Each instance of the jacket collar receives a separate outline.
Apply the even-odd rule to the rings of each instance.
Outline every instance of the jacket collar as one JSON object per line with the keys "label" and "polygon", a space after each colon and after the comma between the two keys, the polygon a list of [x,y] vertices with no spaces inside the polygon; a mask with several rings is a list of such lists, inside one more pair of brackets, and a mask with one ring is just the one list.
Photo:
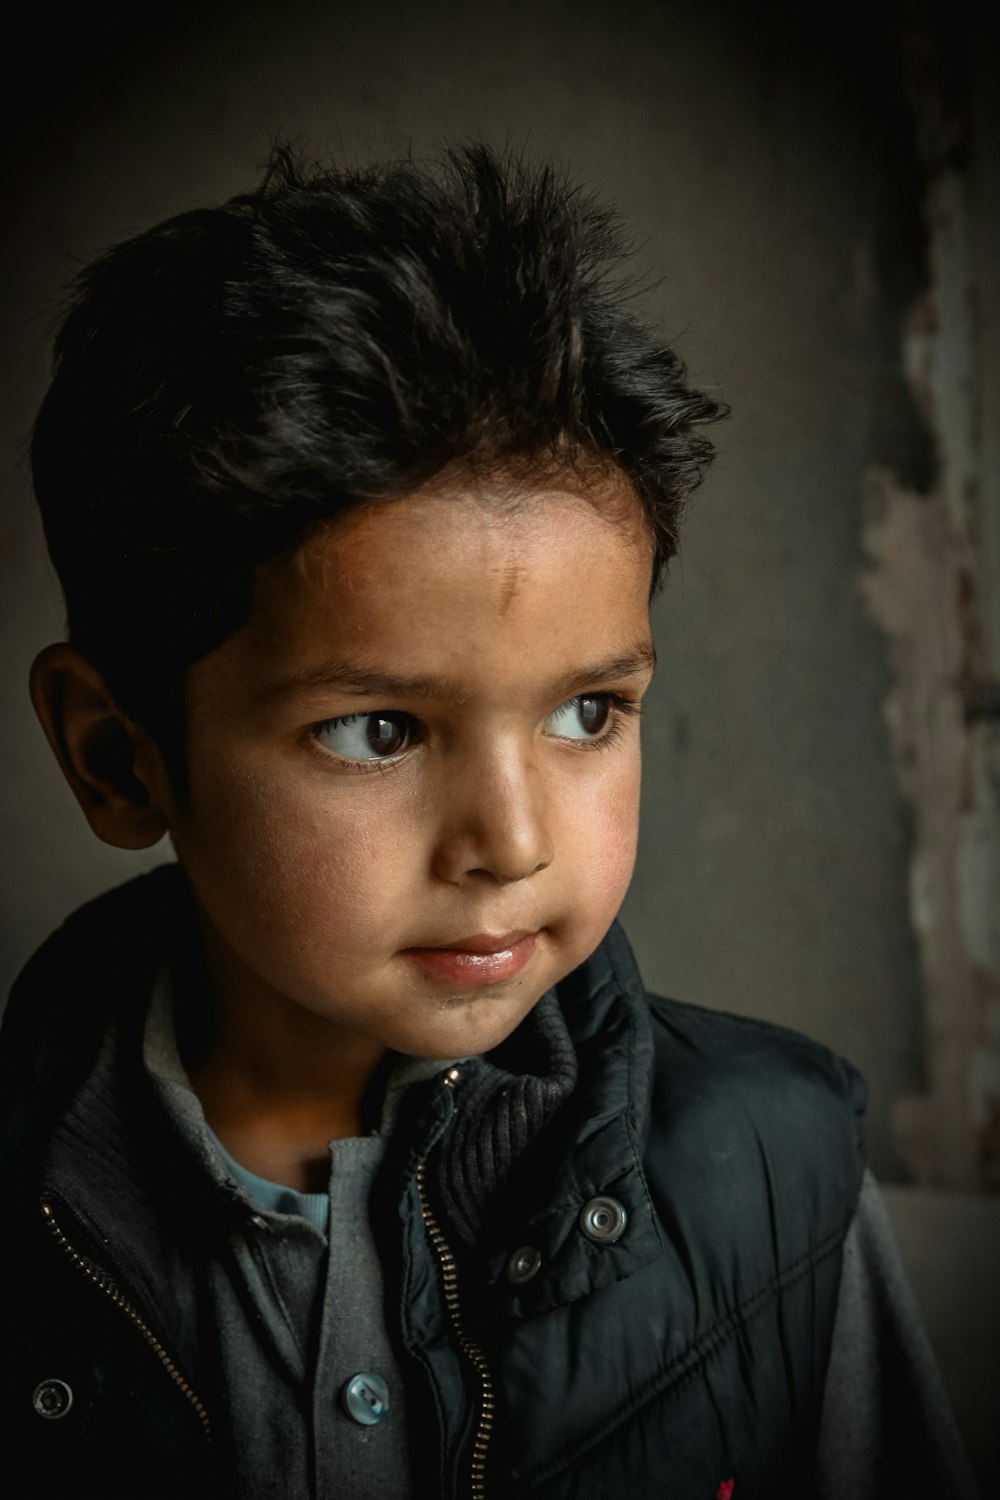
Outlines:
{"label": "jacket collar", "polygon": [[[615,923],[595,953],[557,987],[560,1012],[578,1064],[575,1086],[531,1147],[520,1157],[485,1227],[482,1254],[487,1278],[502,1295],[499,1300],[512,1317],[523,1317],[567,1304],[633,1274],[661,1252],[661,1234],[641,1162],[649,1128],[653,1051],[645,993],[629,944]],[[537,1270],[527,1281],[519,1278],[536,1257],[517,1259],[523,1250],[537,1252]],[[624,1227],[617,1233],[616,1211],[624,1212]]]}
{"label": "jacket collar", "polygon": [[14,986],[4,1020],[0,1051],[5,1109],[0,1125],[0,1163],[9,1194],[19,1196],[29,1215],[43,1216],[65,1236],[75,1253],[114,1281],[144,1319],[178,1348],[183,1348],[175,1283],[182,1260],[166,1242],[164,1223],[175,1233],[204,1233],[215,1196],[208,1182],[201,1202],[197,1174],[179,1170],[179,1147],[156,1104],[151,1083],[141,1064],[142,1036],[153,980],[172,942],[181,942],[195,918],[187,887],[177,866],[165,866],[96,898],[73,914],[34,955]]}

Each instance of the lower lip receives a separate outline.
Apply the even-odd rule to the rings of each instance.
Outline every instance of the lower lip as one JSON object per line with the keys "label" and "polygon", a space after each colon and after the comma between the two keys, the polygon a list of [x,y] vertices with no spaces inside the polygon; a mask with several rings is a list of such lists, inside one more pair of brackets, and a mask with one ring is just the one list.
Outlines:
{"label": "lower lip", "polygon": [[431,979],[467,985],[491,984],[514,977],[526,964],[535,950],[538,934],[532,933],[509,946],[492,953],[478,953],[442,948],[415,948],[404,950],[405,957]]}

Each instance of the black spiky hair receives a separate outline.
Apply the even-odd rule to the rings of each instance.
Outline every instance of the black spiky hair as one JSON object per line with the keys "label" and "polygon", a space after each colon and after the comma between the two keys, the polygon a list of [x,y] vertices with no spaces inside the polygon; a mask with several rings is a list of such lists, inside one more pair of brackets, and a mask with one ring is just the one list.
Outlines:
{"label": "black spiky hair", "polygon": [[253,574],[261,564],[294,548],[313,527],[360,503],[404,497],[450,467],[616,472],[639,497],[654,544],[654,584],[676,549],[680,515],[713,455],[703,427],[724,413],[720,403],[688,387],[681,361],[631,315],[617,217],[550,167],[476,144],[450,148],[430,168],[408,159],[364,170],[307,169],[286,147],[275,150],[259,190],[214,208],[181,214],[111,249],[80,275],[55,345],[55,374],[35,427],[31,462],[49,548],[65,592],[70,640],[101,667],[121,706],[162,738],[177,726],[184,671],[242,624],[251,607]]}

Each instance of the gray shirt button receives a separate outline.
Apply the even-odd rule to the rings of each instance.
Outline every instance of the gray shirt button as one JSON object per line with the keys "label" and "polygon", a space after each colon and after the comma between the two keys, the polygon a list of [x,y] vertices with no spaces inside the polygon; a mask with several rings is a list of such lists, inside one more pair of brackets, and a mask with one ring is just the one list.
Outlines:
{"label": "gray shirt button", "polygon": [[38,1415],[49,1420],[61,1418],[68,1413],[73,1403],[73,1395],[71,1387],[65,1382],[59,1379],[46,1379],[39,1383],[33,1393],[33,1406]]}
{"label": "gray shirt button", "polygon": [[380,1376],[370,1373],[358,1373],[345,1383],[341,1391],[342,1404],[348,1415],[358,1424],[368,1426],[377,1424],[389,1411],[389,1392],[386,1383]]}

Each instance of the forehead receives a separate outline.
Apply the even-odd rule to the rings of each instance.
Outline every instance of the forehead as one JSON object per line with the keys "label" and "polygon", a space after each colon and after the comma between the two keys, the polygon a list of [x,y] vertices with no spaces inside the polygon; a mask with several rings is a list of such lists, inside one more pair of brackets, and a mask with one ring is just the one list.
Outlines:
{"label": "forehead", "polygon": [[314,532],[292,557],[266,567],[259,576],[254,611],[238,635],[240,648],[252,657],[263,687],[296,670],[306,673],[336,655],[369,667],[433,664],[435,670],[460,674],[526,649],[557,656],[588,650],[585,636],[601,651],[611,639],[644,632],[653,551],[641,508],[632,491],[609,485],[604,491],[494,483],[490,486],[439,485],[400,499],[358,509]]}

